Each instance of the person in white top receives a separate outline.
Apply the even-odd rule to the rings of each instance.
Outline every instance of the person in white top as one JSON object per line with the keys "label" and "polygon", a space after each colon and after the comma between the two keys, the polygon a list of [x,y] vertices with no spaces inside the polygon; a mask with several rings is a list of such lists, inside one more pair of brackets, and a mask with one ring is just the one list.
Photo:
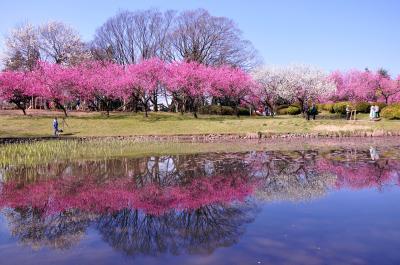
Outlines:
{"label": "person in white top", "polygon": [[375,118],[375,107],[373,104],[370,108],[370,115],[369,116],[371,120]]}

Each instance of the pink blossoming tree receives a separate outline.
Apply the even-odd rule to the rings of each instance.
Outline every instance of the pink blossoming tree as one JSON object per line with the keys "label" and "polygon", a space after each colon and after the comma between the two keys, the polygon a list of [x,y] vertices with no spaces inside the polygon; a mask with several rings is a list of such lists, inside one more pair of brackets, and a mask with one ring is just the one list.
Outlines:
{"label": "pink blossoming tree", "polygon": [[67,112],[66,105],[72,98],[72,86],[73,86],[71,73],[70,69],[67,68],[58,64],[53,64],[45,62],[38,62],[36,68],[30,73],[31,79],[34,83],[35,94],[55,104],[55,107],[61,109],[64,113],[65,116],[67,116]]}
{"label": "pink blossoming tree", "polygon": [[111,109],[111,105],[113,101],[122,99],[124,95],[125,79],[124,81],[125,71],[122,66],[116,64],[99,62],[90,62],[81,65],[75,69],[75,87],[81,97],[92,104],[93,107],[97,108],[98,102],[102,103],[106,111],[108,116]]}
{"label": "pink blossoming tree", "polygon": [[10,71],[0,73],[0,98],[5,100],[16,105],[20,110],[22,110],[24,115],[26,115],[26,109],[29,102],[34,93],[32,82],[30,82],[26,72]]}
{"label": "pink blossoming tree", "polygon": [[380,71],[376,72],[355,70],[351,70],[347,72],[335,71],[331,73],[330,77],[335,83],[337,87],[337,91],[333,99],[336,100],[346,100],[354,102],[359,101],[373,101],[382,100],[387,104],[391,102],[400,91],[397,80],[393,80],[389,75],[383,75]]}
{"label": "pink blossoming tree", "polygon": [[151,101],[153,103],[153,107],[156,108],[157,103],[156,99],[160,88],[165,81],[166,75],[166,70],[165,63],[159,59],[153,58],[154,59],[145,60],[135,65],[129,65],[127,69],[126,80],[126,88],[125,93],[127,97],[134,95],[138,98],[143,106],[145,113],[145,117],[148,117],[149,102]]}
{"label": "pink blossoming tree", "polygon": [[238,108],[241,104],[246,103],[250,103],[250,99],[253,94],[253,90],[256,85],[250,75],[246,73],[242,70],[238,68],[234,68],[229,66],[221,66],[223,67],[213,68],[211,71],[210,77],[211,83],[209,94],[217,98],[222,99],[220,98],[226,99],[231,103],[237,116],[239,116]]}
{"label": "pink blossoming tree", "polygon": [[177,62],[170,65],[167,70],[168,77],[166,83],[168,91],[172,94],[173,100],[175,103],[180,105],[182,114],[189,108],[193,112],[193,116],[197,118],[197,113],[199,105],[204,99],[205,93],[209,90],[210,82],[209,68],[195,62]]}

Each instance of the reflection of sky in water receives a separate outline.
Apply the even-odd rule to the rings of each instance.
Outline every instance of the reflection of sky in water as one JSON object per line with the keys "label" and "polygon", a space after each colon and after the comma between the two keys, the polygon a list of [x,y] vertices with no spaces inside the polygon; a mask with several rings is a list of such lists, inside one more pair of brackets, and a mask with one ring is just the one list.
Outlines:
{"label": "reflection of sky in water", "polygon": [[3,243],[9,236],[8,228],[7,223],[4,216],[3,217],[3,212],[4,211],[0,210],[0,242],[2,242]]}
{"label": "reflection of sky in water", "polygon": [[[337,149],[321,153],[317,150],[284,152],[254,152],[235,154],[211,154],[155,157],[135,159],[120,159],[96,162],[47,165],[36,169],[17,169],[8,172],[9,176],[34,176],[43,185],[33,189],[34,181],[27,183],[23,181],[14,187],[5,182],[2,196],[3,204],[14,207],[2,210],[0,217],[0,252],[1,264],[134,264],[259,264],[349,264],[399,264],[400,256],[397,249],[400,244],[400,195],[399,183],[400,160],[396,160],[399,152],[397,148],[366,150],[351,150]],[[44,208],[52,206],[52,211],[33,211],[29,206],[36,203]],[[56,200],[62,200],[63,204],[53,207]],[[47,198],[49,203],[41,204],[43,198]],[[125,209],[127,201],[132,209]],[[114,188],[116,193],[106,193]],[[41,189],[48,184],[49,189]],[[137,212],[135,206],[142,207]],[[18,191],[25,187],[19,196]],[[121,197],[112,198],[116,194]]]}

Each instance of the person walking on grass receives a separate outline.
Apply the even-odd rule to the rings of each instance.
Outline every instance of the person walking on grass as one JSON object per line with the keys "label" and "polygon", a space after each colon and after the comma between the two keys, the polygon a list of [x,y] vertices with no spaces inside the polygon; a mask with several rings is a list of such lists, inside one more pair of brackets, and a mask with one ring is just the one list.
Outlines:
{"label": "person walking on grass", "polygon": [[318,112],[317,108],[314,102],[312,105],[312,106],[309,111],[309,116],[311,116],[314,121]]}
{"label": "person walking on grass", "polygon": [[376,104],[375,107],[375,118],[380,118],[380,110],[379,105]]}
{"label": "person walking on grass", "polygon": [[310,116],[308,104],[306,102],[303,107],[303,111],[306,116],[305,117],[308,121],[310,117]]}
{"label": "person walking on grass", "polygon": [[373,104],[370,108],[370,116],[369,114],[370,120],[371,120],[375,119],[376,115],[376,110],[374,105]]}
{"label": "person walking on grass", "polygon": [[58,125],[59,127],[57,117],[55,117],[53,121],[54,136],[58,136],[59,134],[59,130]]}
{"label": "person walking on grass", "polygon": [[350,120],[351,114],[351,109],[349,105],[346,105],[346,119],[349,120]]}

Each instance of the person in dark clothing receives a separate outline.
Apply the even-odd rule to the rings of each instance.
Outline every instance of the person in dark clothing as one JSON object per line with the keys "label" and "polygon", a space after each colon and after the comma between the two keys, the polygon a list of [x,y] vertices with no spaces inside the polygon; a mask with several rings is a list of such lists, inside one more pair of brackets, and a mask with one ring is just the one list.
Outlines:
{"label": "person in dark clothing", "polygon": [[54,136],[58,136],[59,134],[59,130],[58,125],[59,127],[57,117],[55,117],[53,121]]}
{"label": "person in dark clothing", "polygon": [[315,119],[315,118],[318,113],[317,107],[316,107],[314,103],[313,102],[312,106],[309,111],[308,119],[309,121],[309,116],[311,116],[314,121]]}
{"label": "person in dark clothing", "polygon": [[310,118],[309,108],[307,103],[306,103],[303,108],[303,111],[306,116],[305,116],[308,121]]}
{"label": "person in dark clothing", "polygon": [[380,109],[379,105],[376,104],[375,107],[375,118],[380,118]]}

